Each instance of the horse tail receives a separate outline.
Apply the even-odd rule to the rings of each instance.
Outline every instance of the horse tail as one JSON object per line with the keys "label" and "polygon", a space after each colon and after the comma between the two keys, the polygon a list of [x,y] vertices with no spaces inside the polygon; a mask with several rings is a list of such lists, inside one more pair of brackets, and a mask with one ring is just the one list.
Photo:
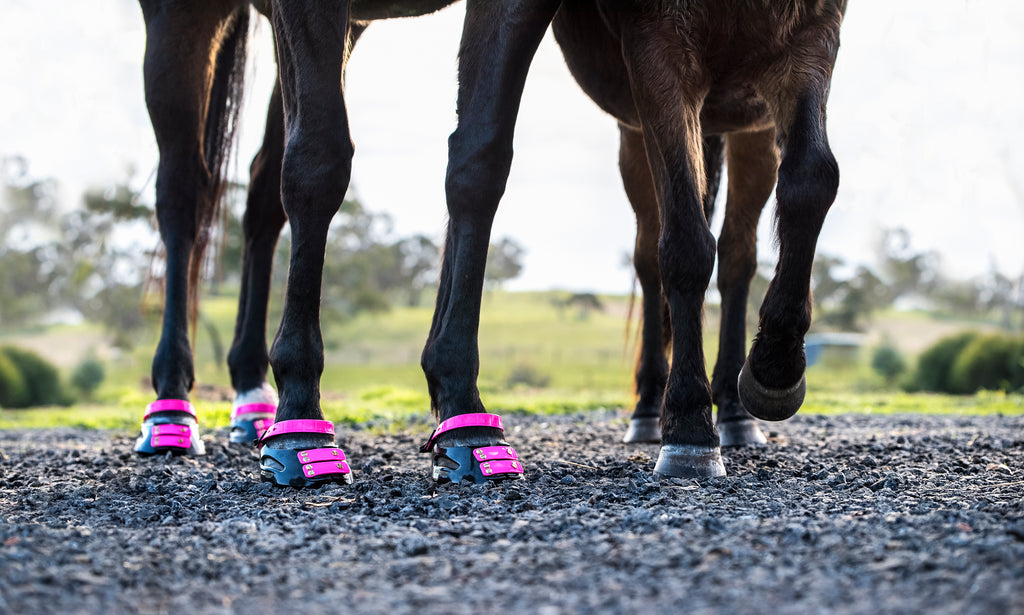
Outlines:
{"label": "horse tail", "polygon": [[223,197],[229,183],[227,179],[228,165],[235,142],[244,88],[250,13],[247,3],[229,17],[216,54],[213,79],[208,102],[203,138],[203,155],[209,179],[205,195],[198,200],[196,213],[197,233],[190,263],[188,284],[192,335],[194,339],[198,317],[198,288],[205,262],[204,257],[211,240]]}

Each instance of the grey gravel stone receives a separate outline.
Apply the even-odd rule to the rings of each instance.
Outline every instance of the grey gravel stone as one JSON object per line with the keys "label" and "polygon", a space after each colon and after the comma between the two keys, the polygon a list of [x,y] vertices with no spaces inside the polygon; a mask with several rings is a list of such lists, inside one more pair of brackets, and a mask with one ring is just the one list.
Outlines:
{"label": "grey gravel stone", "polygon": [[207,434],[208,457],[135,459],[130,434],[66,429],[0,433],[0,612],[41,612],[338,613],[629,613],[633,612],[748,613],[1024,613],[1024,417],[878,416],[801,416],[773,426],[768,447],[726,450],[727,476],[706,481],[653,477],[658,445],[621,445],[625,418],[609,411],[590,415],[535,418],[505,414],[510,440],[524,459],[527,480],[480,486],[435,486],[427,479],[427,461],[407,463],[426,432],[381,436],[349,428],[339,438],[356,467],[356,484],[302,492],[259,483],[252,448],[227,446],[225,432]]}

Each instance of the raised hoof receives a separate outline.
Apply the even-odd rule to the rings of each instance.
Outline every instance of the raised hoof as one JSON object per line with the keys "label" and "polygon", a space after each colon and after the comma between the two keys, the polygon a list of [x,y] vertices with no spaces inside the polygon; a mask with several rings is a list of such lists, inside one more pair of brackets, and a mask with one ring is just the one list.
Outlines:
{"label": "raised hoof", "polygon": [[660,417],[639,417],[630,419],[629,425],[622,441],[625,443],[659,443],[661,439]]}
{"label": "raised hoof", "polygon": [[754,419],[741,419],[719,423],[717,427],[719,434],[722,447],[760,446],[767,444],[767,440]]}
{"label": "raised hoof", "polygon": [[333,424],[328,421],[314,420],[291,420],[275,423],[260,438],[260,479],[281,487],[288,486],[296,488],[316,488],[331,483],[352,484],[353,477],[344,452],[334,444]]}
{"label": "raised hoof", "polygon": [[664,444],[661,449],[655,468],[655,473],[662,476],[680,478],[709,478],[727,475],[718,447],[708,447],[692,445]]}
{"label": "raised hoof", "polygon": [[437,484],[459,483],[465,480],[477,484],[522,479],[524,470],[515,450],[506,444],[484,447],[443,447],[435,444],[432,454],[432,477]]}
{"label": "raised hoof", "polygon": [[167,453],[177,456],[198,456],[205,455],[205,445],[201,439],[194,407],[189,402],[182,400],[159,400],[148,405],[141,428],[141,433],[134,446],[134,451],[141,456],[161,455]]}
{"label": "raised hoof", "polygon": [[765,421],[778,421],[785,420],[791,417],[798,411],[802,404],[806,393],[806,379],[802,374],[799,382],[787,389],[771,389],[764,386],[755,379],[749,366],[749,361],[744,363],[737,381],[737,385],[740,401],[744,407],[752,416]]}

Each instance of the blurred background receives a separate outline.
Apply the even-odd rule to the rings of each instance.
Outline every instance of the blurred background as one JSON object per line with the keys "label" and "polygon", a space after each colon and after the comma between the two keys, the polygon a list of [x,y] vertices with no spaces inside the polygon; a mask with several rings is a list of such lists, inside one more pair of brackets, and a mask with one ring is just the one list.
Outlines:
{"label": "blurred background", "polygon": [[[841,189],[821,235],[815,272],[816,320],[808,347],[818,391],[1015,390],[1024,386],[1024,246],[1024,154],[1017,145],[1024,132],[1019,102],[1024,92],[1024,7],[1011,1],[911,0],[898,3],[852,2],[845,22],[829,107],[829,134],[842,173]],[[141,12],[131,0],[72,3],[54,0],[0,0],[0,79],[7,86],[0,100],[0,149],[4,183],[0,214],[0,346],[16,348],[0,361],[0,373],[24,370],[26,350],[55,367],[51,396],[32,403],[143,404],[151,395],[146,384],[160,307],[159,245],[152,214],[156,147],[143,99],[141,62],[145,41]],[[577,89],[550,34],[537,53],[524,94],[509,185],[495,222],[481,335],[482,390],[500,405],[557,407],[629,406],[635,347],[628,338],[634,223],[617,171],[618,128]],[[328,353],[325,398],[354,407],[407,404],[422,410],[426,394],[417,358],[427,331],[446,216],[443,189],[448,136],[455,126],[456,56],[464,11],[462,4],[428,17],[375,23],[361,39],[349,64],[346,93],[356,151],[350,195],[335,225],[325,274],[324,327]],[[269,23],[254,25],[237,161],[195,339],[201,395],[214,400],[231,397],[223,358],[230,343],[240,260],[239,226],[249,161],[258,149],[275,69]],[[753,288],[762,294],[774,264],[771,218],[766,210],[759,233],[761,270]],[[716,352],[717,295],[711,288],[706,323],[708,357]],[[919,356],[949,338],[937,367],[923,376]],[[270,324],[271,336],[279,317],[283,275],[277,275]],[[278,271],[287,265],[287,235],[279,251]],[[12,383],[0,405],[14,407]],[[724,207],[720,206],[711,228],[718,231]]]}

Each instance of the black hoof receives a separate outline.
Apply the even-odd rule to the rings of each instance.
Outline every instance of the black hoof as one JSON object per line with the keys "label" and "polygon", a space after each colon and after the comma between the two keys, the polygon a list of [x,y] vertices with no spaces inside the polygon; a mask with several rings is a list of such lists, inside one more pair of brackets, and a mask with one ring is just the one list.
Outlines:
{"label": "black hoof", "polygon": [[661,448],[658,460],[655,467],[655,473],[662,476],[680,478],[708,478],[726,475],[719,448],[691,445],[665,444]]}
{"label": "black hoof", "polygon": [[486,447],[443,447],[435,445],[432,455],[432,479],[439,484],[458,483],[464,480],[477,484],[510,480],[518,480],[523,478],[523,468],[514,449],[506,444]]}
{"label": "black hoof", "polygon": [[133,451],[143,456],[159,455],[169,452],[174,455],[197,456],[205,455],[205,445],[201,439],[194,407],[189,402],[182,400],[159,400],[148,405],[141,428],[141,434],[136,441]]}
{"label": "black hoof", "polygon": [[625,443],[659,443],[661,439],[660,417],[639,417],[637,418],[632,418],[622,441]]}
{"label": "black hoof", "polygon": [[331,483],[352,484],[353,477],[344,452],[333,444],[334,438],[333,425],[328,421],[304,420],[275,422],[264,434],[260,440],[260,474],[263,481],[279,486],[288,486],[296,488],[315,488]]}
{"label": "black hoof", "polygon": [[767,421],[780,421],[790,418],[798,411],[802,404],[806,393],[806,379],[802,374],[799,382],[787,389],[770,389],[764,386],[755,379],[749,366],[749,362],[745,362],[738,378],[737,387],[741,403],[750,414],[759,419]]}
{"label": "black hoof", "polygon": [[767,440],[754,419],[740,419],[740,420],[726,421],[718,424],[717,429],[719,433],[721,447],[758,446],[765,445]]}

